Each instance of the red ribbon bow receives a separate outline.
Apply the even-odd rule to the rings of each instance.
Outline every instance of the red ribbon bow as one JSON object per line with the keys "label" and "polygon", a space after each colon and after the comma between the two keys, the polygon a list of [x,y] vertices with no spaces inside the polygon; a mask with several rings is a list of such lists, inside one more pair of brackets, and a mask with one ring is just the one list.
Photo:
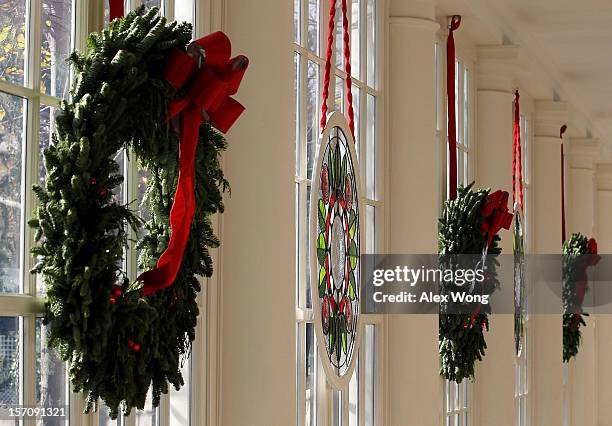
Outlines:
{"label": "red ribbon bow", "polygon": [[181,264],[188,239],[195,208],[194,180],[195,176],[194,164],[200,124],[204,121],[208,121],[221,132],[227,132],[245,109],[240,103],[230,97],[237,92],[244,74],[248,66],[248,58],[242,55],[230,59],[231,45],[229,38],[223,32],[215,32],[190,44],[186,51],[174,48],[169,55],[163,77],[178,91],[184,89],[185,96],[171,101],[168,106],[168,119],[179,117],[181,125],[179,151],[179,176],[170,216],[171,237],[168,246],[157,262],[157,267],[140,275],[137,280],[143,282],[142,295],[148,296],[161,289],[169,287],[175,280]]}
{"label": "red ribbon bow", "polygon": [[483,218],[481,229],[483,235],[487,235],[488,240],[487,244],[490,246],[494,236],[503,228],[508,230],[512,224],[513,214],[508,211],[508,202],[509,194],[505,191],[499,190],[488,195],[487,200],[481,209],[480,213]]}

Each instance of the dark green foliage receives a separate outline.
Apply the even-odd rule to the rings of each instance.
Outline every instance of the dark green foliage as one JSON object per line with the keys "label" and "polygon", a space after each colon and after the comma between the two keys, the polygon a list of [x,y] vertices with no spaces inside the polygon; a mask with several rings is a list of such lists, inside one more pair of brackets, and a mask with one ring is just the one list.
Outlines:
{"label": "dark green foliage", "polygon": [[[474,378],[475,360],[481,361],[485,354],[486,344],[484,332],[489,326],[489,322],[487,312],[474,306],[474,309],[468,309],[473,314],[444,314],[445,307],[441,304],[439,319],[439,339],[440,373],[444,378],[459,383],[465,378]],[[487,199],[490,190],[472,191],[473,183],[466,187],[459,187],[457,198],[445,202],[442,216],[439,221],[438,241],[441,264],[452,261],[453,255],[468,254],[482,255],[487,241],[481,230],[483,219],[480,212]],[[491,294],[499,283],[494,277],[495,259],[487,258],[487,271],[492,275],[484,282],[487,287],[483,294]],[[488,255],[495,255],[501,253],[498,244],[500,237],[496,234],[488,250]],[[449,291],[453,289],[443,287],[442,291]]]}
{"label": "dark green foliage", "polygon": [[563,318],[563,362],[567,362],[578,353],[581,342],[581,333],[580,326],[587,326],[583,317],[590,315],[582,310],[581,301],[576,293],[576,288],[585,268],[584,262],[588,260],[584,255],[588,254],[588,241],[587,237],[578,233],[574,233],[563,245],[563,295],[562,293],[564,311]]}
{"label": "dark green foliage", "polygon": [[[169,214],[178,177],[178,137],[166,119],[166,109],[173,92],[161,75],[166,54],[171,47],[185,48],[191,37],[191,27],[187,24],[168,23],[154,10],[139,8],[122,19],[116,20],[104,31],[89,35],[87,52],[72,54],[71,59],[78,75],[72,91],[72,102],[62,102],[54,144],[44,152],[47,174],[46,188],[34,187],[40,204],[31,223],[39,243],[31,252],[40,259],[33,272],[43,275],[47,288],[45,324],[50,328],[50,344],[68,364],[73,391],[83,391],[86,396],[86,412],[94,408],[99,398],[105,402],[114,419],[121,408],[127,415],[134,406],[143,409],[148,388],[152,385],[153,405],[158,406],[161,393],[168,393],[169,383],[177,389],[184,384],[179,365],[189,353],[198,314],[196,298],[200,285],[196,276],[212,275],[212,263],[208,250],[220,244],[213,232],[210,215],[223,211],[222,194],[228,187],[219,163],[219,156],[226,146],[224,138],[207,124],[201,126],[196,158],[196,209],[184,258],[174,284],[150,297],[142,298],[140,284],[128,282],[121,267],[129,226],[135,229],[141,226],[142,220],[112,195],[123,179],[113,158],[121,148],[132,149],[139,164],[151,174],[142,207],[151,213],[145,225],[148,234],[138,242],[140,269],[145,270],[153,267],[169,241]],[[111,298],[119,287],[122,293],[111,304]],[[129,341],[139,344],[141,350],[130,349]]]}

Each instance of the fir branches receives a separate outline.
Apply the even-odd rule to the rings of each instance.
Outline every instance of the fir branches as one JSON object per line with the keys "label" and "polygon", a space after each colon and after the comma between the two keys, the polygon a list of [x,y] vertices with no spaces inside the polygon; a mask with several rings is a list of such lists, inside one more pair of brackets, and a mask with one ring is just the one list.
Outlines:
{"label": "fir branches", "polygon": [[73,390],[86,392],[86,412],[95,408],[99,400],[105,401],[114,419],[121,408],[127,415],[133,407],[143,408],[148,388],[152,385],[153,405],[157,407],[161,393],[167,393],[170,384],[177,389],[183,385],[179,362],[189,353],[198,314],[196,299],[200,286],[196,276],[212,275],[212,263],[208,249],[219,245],[209,217],[223,210],[222,196],[228,186],[218,160],[226,146],[224,138],[207,124],[201,126],[196,158],[196,210],[184,259],[175,283],[151,297],[142,298],[138,284],[128,282],[121,266],[130,227],[136,230],[143,222],[132,210],[113,194],[124,181],[114,157],[121,148],[133,151],[138,162],[150,174],[143,206],[151,215],[145,226],[147,233],[138,243],[140,269],[153,267],[169,239],[168,217],[178,177],[178,137],[166,120],[166,107],[174,92],[161,76],[166,55],[172,47],[184,48],[192,36],[189,24],[168,23],[153,9],[147,11],[142,7],[123,18],[112,22],[106,30],[89,35],[87,51],[70,56],[77,75],[70,102],[63,102],[56,123],[55,143],[44,152],[47,179],[44,187],[34,187],[40,203],[30,224],[35,230],[38,243],[31,251],[39,260],[32,272],[42,275],[47,285],[45,324],[49,325],[51,346],[57,349],[62,360],[67,361]]}

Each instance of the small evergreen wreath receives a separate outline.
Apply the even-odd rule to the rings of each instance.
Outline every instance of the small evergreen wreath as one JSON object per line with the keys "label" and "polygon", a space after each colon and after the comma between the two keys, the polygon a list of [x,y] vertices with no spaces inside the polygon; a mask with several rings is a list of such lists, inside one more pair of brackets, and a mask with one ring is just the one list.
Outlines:
{"label": "small evergreen wreath", "polygon": [[[458,187],[457,199],[445,201],[442,216],[439,221],[439,233],[438,238],[440,261],[444,264],[455,255],[498,255],[501,251],[498,245],[500,238],[497,234],[499,227],[509,228],[512,217],[507,208],[508,193],[499,191],[491,194],[489,189],[476,191],[472,189],[473,183],[466,187]],[[476,360],[481,361],[487,347],[484,332],[489,330],[488,306],[472,303],[460,310],[468,313],[445,313],[446,307],[441,303],[439,318],[439,339],[440,373],[445,379],[459,383],[466,378],[474,378]],[[497,262],[494,257],[488,256],[486,260],[486,278],[479,294],[491,294],[499,285],[495,272]],[[442,292],[457,290],[457,286],[452,283],[443,283]]]}
{"label": "small evergreen wreath", "polygon": [[569,240],[565,241],[563,245],[563,286],[562,295],[564,312],[563,317],[563,362],[569,362],[571,358],[577,356],[581,342],[581,326],[587,326],[584,317],[590,315],[582,310],[582,304],[585,294],[588,289],[588,278],[586,274],[587,267],[596,264],[599,259],[597,255],[597,244],[594,238],[587,239],[587,237],[579,233],[574,233]]}
{"label": "small evergreen wreath", "polygon": [[179,137],[166,117],[169,100],[181,97],[161,75],[168,55],[177,48],[184,52],[191,38],[191,24],[168,22],[155,9],[147,10],[141,7],[122,18],[111,22],[107,30],[89,35],[86,54],[74,52],[70,58],[77,74],[70,102],[62,102],[53,143],[44,153],[47,175],[45,187],[33,187],[40,203],[29,223],[35,230],[38,243],[31,252],[40,260],[31,272],[42,275],[47,286],[45,322],[50,328],[50,344],[68,364],[73,391],[86,393],[85,412],[95,409],[99,398],[109,407],[111,418],[116,418],[120,409],[127,415],[133,407],[143,409],[148,389],[152,384],[153,406],[159,405],[160,394],[168,392],[170,382],[177,390],[184,383],[180,370],[181,363],[189,354],[198,315],[197,295],[200,289],[197,276],[212,276],[212,261],[208,250],[219,245],[209,216],[223,211],[222,193],[229,189],[218,160],[227,143],[223,136],[206,123],[201,125],[195,160],[195,210],[187,244],[177,277],[171,286],[144,298],[140,282],[130,283],[121,267],[128,236],[128,225],[135,230],[144,222],[113,194],[123,180],[113,156],[122,149],[133,153],[140,167],[150,173],[143,204],[151,216],[144,226],[148,234],[136,244],[139,255],[138,267],[143,270],[153,269],[170,238],[169,215],[177,184]]}

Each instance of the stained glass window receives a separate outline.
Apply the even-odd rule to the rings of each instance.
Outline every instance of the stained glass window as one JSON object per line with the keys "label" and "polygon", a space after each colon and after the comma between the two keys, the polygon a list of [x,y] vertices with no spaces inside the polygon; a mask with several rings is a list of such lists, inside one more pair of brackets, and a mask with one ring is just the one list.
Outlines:
{"label": "stained glass window", "polygon": [[321,325],[327,357],[337,375],[341,377],[347,373],[351,364],[358,330],[359,306],[359,293],[358,289],[359,277],[360,233],[359,224],[359,189],[355,173],[356,169],[356,160],[352,154],[351,146],[344,129],[339,126],[333,126],[326,141],[322,142],[319,161],[318,177],[315,181],[317,198],[312,200],[316,203],[317,218],[315,247],[316,246],[318,278],[317,288],[321,319]]}

